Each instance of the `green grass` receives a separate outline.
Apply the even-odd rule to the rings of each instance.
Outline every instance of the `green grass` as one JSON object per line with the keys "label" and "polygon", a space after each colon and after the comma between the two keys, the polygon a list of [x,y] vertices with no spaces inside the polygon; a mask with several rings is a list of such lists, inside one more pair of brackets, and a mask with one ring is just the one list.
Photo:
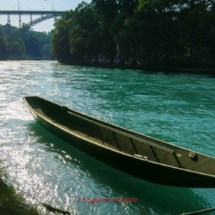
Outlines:
{"label": "green grass", "polygon": [[[1,178],[3,174],[2,172],[3,168],[0,168],[0,215],[44,215],[44,213],[43,212],[39,212],[34,206],[27,205],[24,200],[21,196],[17,194],[13,186],[5,184],[4,182]],[[70,214],[69,212],[58,209],[44,203],[41,203],[46,212],[45,214]]]}
{"label": "green grass", "polygon": [[13,186],[12,185],[8,186],[2,181],[0,181],[0,214],[3,215],[11,215],[9,214],[18,215],[40,215],[40,214],[36,209],[25,204],[23,200],[16,192]]}
{"label": "green grass", "polygon": [[[11,185],[8,186],[1,178],[4,175],[7,179],[7,176],[4,172],[5,167],[1,167],[0,170],[0,215],[42,215],[42,214],[38,212],[35,208],[26,204],[25,204],[24,200],[21,196],[17,194],[13,186]],[[1,160],[0,163],[1,165]]]}

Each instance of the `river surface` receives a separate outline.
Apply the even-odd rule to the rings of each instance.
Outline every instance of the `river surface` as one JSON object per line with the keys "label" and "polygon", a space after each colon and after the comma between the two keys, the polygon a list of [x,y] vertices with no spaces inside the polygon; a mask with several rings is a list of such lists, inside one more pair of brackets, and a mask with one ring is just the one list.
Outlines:
{"label": "river surface", "polygon": [[[169,187],[150,183],[128,175],[104,164],[80,151],[54,136],[38,124],[34,119],[22,97],[36,95],[92,116],[161,140],[215,157],[215,78],[204,76],[179,75],[127,70],[93,68],[61,65],[54,61],[0,61],[0,167],[6,169],[4,179],[15,186],[16,191],[25,198],[27,202],[34,204],[41,202],[69,211],[73,214],[112,215],[118,214],[173,215],[215,207],[215,189],[196,189]],[[116,202],[94,203],[77,202],[77,197],[86,198],[127,198],[137,198],[139,202],[129,203]],[[39,205],[39,210],[46,211]]]}

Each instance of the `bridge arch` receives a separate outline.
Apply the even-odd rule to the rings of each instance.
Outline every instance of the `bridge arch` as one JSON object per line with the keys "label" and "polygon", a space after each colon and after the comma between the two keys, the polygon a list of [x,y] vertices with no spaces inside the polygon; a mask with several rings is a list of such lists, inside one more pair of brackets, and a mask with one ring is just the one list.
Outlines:
{"label": "bridge arch", "polygon": [[26,24],[24,24],[22,28],[20,28],[15,32],[14,33],[12,36],[12,40],[13,40],[20,36],[26,32],[32,27],[42,22],[52,18],[59,17],[62,15],[48,14],[44,16],[42,16]]}
{"label": "bridge arch", "polygon": [[[0,10],[0,15],[7,15],[8,24],[12,24],[10,22],[10,15],[19,15],[19,24],[20,28],[12,35],[12,40],[13,40],[19,36],[20,36],[30,29],[32,27],[36,25],[37,24],[52,18],[59,17],[66,11],[20,11],[4,10]],[[23,27],[21,27],[21,15],[30,15],[30,22],[26,24],[23,25]],[[32,15],[40,15],[42,16],[32,21]]]}

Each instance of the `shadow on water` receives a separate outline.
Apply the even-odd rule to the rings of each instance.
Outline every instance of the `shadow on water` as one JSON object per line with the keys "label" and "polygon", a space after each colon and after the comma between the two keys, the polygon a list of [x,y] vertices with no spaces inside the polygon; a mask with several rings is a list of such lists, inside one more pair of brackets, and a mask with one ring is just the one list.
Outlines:
{"label": "shadow on water", "polygon": [[[92,180],[103,190],[103,194],[105,197],[105,191],[107,187],[112,190],[113,196],[108,196],[111,198],[115,197],[130,198],[134,197],[138,199],[138,203],[131,203],[131,207],[132,207],[138,210],[138,214],[170,214],[174,215],[181,214],[184,212],[196,211],[211,207],[211,205],[204,200],[204,198],[195,193],[192,189],[186,188],[171,187],[154,184],[141,180],[117,170],[93,158],[61,140],[52,134],[35,122],[28,124],[29,134],[37,139],[37,143],[45,145],[46,152],[54,152],[62,156],[66,154],[71,156],[72,160],[66,161],[73,165],[77,165],[76,160],[81,161],[81,165],[80,167],[81,171],[89,173]],[[94,198],[91,196],[85,196],[88,198]],[[145,171],[144,169],[139,171]]]}

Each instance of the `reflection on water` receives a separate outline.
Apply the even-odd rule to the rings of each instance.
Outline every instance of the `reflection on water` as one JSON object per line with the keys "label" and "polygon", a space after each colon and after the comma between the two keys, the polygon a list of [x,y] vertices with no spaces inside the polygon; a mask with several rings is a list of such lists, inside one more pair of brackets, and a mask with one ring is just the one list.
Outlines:
{"label": "reflection on water", "polygon": [[[9,183],[13,183],[18,192],[31,203],[44,202],[53,206],[69,211],[73,214],[144,214],[148,215],[155,214],[180,214],[184,212],[194,211],[215,206],[214,189],[194,189],[170,187],[153,184],[133,177],[117,170],[89,156],[64,142],[47,131],[35,122],[22,98],[28,95],[37,95],[93,116],[133,130],[142,133],[194,150],[214,156],[215,149],[213,144],[215,139],[214,130],[215,80],[208,77],[200,77],[146,73],[138,71],[100,69],[60,65],[54,62],[42,62],[27,61],[23,62],[3,62],[0,66],[0,96],[1,100],[0,117],[0,155],[7,172]],[[138,203],[86,203],[77,201],[77,197],[86,198],[104,198],[109,197],[138,198]]]}

